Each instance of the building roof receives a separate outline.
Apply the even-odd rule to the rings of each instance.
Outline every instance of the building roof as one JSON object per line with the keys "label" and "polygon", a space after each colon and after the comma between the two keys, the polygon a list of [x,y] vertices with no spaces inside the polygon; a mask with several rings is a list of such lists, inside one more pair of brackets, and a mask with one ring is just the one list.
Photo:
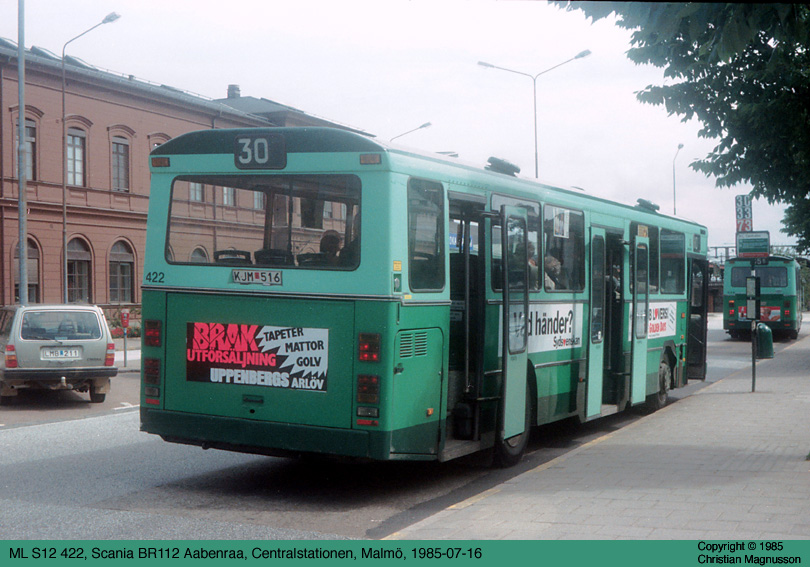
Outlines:
{"label": "building roof", "polygon": [[[289,125],[290,121],[298,125],[323,126],[343,129],[363,133],[359,130],[308,114],[295,108],[277,103],[264,98],[256,98],[251,96],[221,99],[213,99],[178,88],[163,84],[158,84],[129,75],[114,72],[96,67],[76,57],[66,56],[64,61],[66,71],[73,77],[80,77],[90,81],[98,81],[104,84],[152,98],[168,100],[188,106],[192,105],[202,110],[227,115],[231,118],[242,119],[257,125],[278,126]],[[33,45],[25,54],[26,66],[31,65],[45,71],[61,74],[62,58],[48,50]],[[18,45],[13,41],[0,37],[0,61],[16,62],[18,55]]]}
{"label": "building roof", "polygon": [[264,98],[258,98],[251,96],[240,96],[238,87],[234,88],[237,93],[233,93],[232,85],[229,89],[229,97],[221,99],[215,99],[215,101],[246,113],[263,117],[278,126],[295,125],[289,122],[305,121],[306,125],[313,126],[335,127],[346,130],[371,136],[364,131],[309,114],[295,108]]}

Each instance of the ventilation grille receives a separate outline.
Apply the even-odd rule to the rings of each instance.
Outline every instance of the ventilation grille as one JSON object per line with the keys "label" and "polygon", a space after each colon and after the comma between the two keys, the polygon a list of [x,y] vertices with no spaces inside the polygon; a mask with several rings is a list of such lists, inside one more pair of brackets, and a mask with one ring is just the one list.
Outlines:
{"label": "ventilation grille", "polygon": [[422,331],[410,332],[402,333],[400,339],[400,358],[422,357],[427,355],[428,348],[427,332]]}

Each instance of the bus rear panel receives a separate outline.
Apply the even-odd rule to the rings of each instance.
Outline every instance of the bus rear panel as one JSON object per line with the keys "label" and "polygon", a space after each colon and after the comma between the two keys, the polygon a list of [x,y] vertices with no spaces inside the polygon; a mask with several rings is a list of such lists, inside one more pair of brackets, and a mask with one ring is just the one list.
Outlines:
{"label": "bus rear panel", "polygon": [[751,318],[747,312],[746,297],[746,279],[755,274],[760,280],[760,312],[758,321],[768,326],[776,336],[783,336],[796,339],[801,328],[803,304],[800,265],[795,259],[773,255],[757,264],[749,259],[733,258],[726,262],[724,271],[723,312],[723,328],[733,338],[737,338],[750,336],[751,328]]}

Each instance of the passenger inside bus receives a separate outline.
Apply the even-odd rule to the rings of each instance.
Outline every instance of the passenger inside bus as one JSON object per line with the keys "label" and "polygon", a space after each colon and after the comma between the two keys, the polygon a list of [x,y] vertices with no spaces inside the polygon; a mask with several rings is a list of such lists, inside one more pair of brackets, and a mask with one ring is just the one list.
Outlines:
{"label": "passenger inside bus", "polygon": [[352,236],[351,240],[341,249],[338,256],[340,266],[355,266],[359,263],[360,233],[360,215],[358,214],[354,217],[351,230]]}
{"label": "passenger inside bus", "polygon": [[340,236],[335,230],[329,230],[324,233],[320,241],[319,249],[325,260],[328,265],[337,265],[338,261],[338,252],[340,248]]}
{"label": "passenger inside bus", "polygon": [[561,278],[561,263],[557,258],[551,255],[546,255],[544,259],[544,270],[545,288],[548,290],[553,290],[562,285]]}

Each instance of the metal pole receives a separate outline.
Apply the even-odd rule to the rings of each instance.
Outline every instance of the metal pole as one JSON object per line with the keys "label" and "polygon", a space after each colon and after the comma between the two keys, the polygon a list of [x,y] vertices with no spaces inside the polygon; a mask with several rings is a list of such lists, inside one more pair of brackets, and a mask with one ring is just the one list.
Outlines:
{"label": "metal pole", "polygon": [[24,0],[18,0],[18,94],[19,104],[18,127],[18,181],[19,253],[19,300],[22,305],[28,304],[27,244],[27,182],[26,141],[25,118],[26,114],[25,105],[25,71],[24,14]]}
{"label": "metal pole", "polygon": [[533,90],[534,112],[534,141],[535,149],[534,153],[535,161],[535,178],[539,178],[539,157],[538,134],[537,105],[537,80],[538,76],[533,77]]}
{"label": "metal pole", "polygon": [[67,246],[67,192],[66,188],[67,180],[67,138],[66,115],[66,70],[65,65],[66,49],[68,45],[101,25],[115,21],[120,17],[117,13],[113,12],[105,17],[102,21],[69,40],[63,45],[61,61],[61,91],[62,113],[62,303],[68,303],[68,269]]}
{"label": "metal pole", "polygon": [[487,68],[492,68],[528,77],[533,81],[534,120],[534,135],[535,147],[534,151],[535,159],[535,177],[539,178],[539,157],[537,107],[537,81],[538,77],[572,61],[586,57],[591,54],[591,50],[584,50],[575,56],[552,67],[533,75],[519,71],[494,65],[480,60],[477,65]]}
{"label": "metal pole", "polygon": [[757,321],[752,318],[751,331],[752,357],[752,392],[755,392],[756,386],[756,363],[757,341]]}
{"label": "metal pole", "polygon": [[419,130],[422,129],[432,126],[431,122],[426,122],[418,127],[393,137],[388,141],[392,141],[398,138]]}
{"label": "metal pole", "polygon": [[672,173],[673,175],[673,215],[677,214],[676,213],[676,180],[675,165],[675,161],[680,151],[684,146],[682,143],[678,145],[676,153],[673,159]]}

